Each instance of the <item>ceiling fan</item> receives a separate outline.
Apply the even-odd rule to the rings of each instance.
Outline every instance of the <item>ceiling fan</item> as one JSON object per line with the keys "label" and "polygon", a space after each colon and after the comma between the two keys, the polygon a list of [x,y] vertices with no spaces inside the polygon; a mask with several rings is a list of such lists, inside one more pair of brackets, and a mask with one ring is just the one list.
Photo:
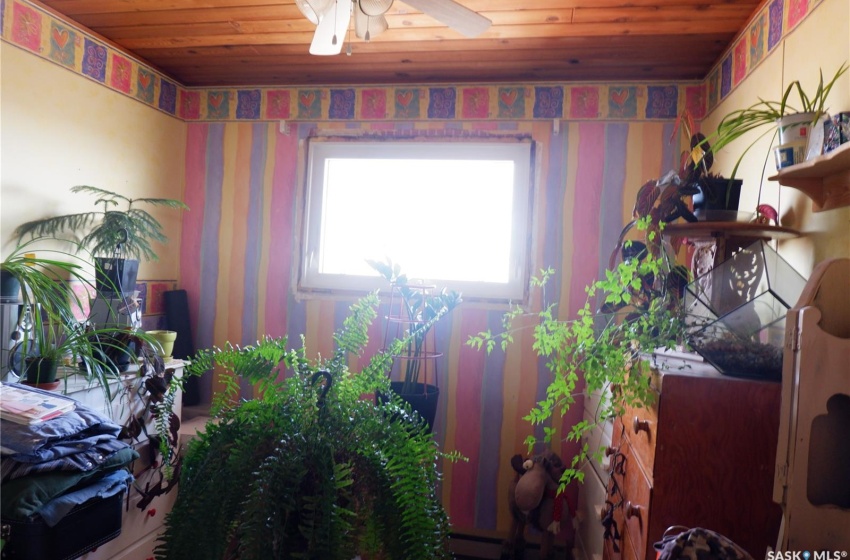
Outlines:
{"label": "ceiling fan", "polygon": [[[295,0],[296,4],[304,16],[317,26],[309,52],[315,55],[335,55],[341,52],[344,37],[353,12],[356,36],[367,41],[387,29],[388,25],[385,15],[392,5],[393,0]],[[474,37],[488,29],[492,22],[487,18],[453,0],[404,0],[405,4],[430,16],[466,36]]]}

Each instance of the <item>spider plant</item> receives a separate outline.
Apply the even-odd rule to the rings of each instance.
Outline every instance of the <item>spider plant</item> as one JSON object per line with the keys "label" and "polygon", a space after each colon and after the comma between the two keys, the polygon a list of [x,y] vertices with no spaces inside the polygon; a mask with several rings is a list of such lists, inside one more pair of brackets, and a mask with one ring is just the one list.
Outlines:
{"label": "spider plant", "polygon": [[[92,290],[92,279],[75,255],[64,251],[41,248],[42,238],[35,238],[19,246],[0,263],[0,270],[18,280],[21,286],[19,304],[33,326],[25,332],[13,360],[17,360],[22,372],[26,357],[51,359],[60,362],[66,355],[81,365],[79,373],[102,387],[106,400],[112,400],[111,383],[118,379],[119,372],[109,355],[130,354],[134,351],[124,344],[114,328],[96,329],[88,328],[84,320],[78,319],[77,314],[84,306],[81,296],[72,289],[72,283],[80,283],[89,294]],[[144,333],[133,333],[141,341],[152,342],[151,338]],[[39,382],[49,381],[42,378]]]}
{"label": "spider plant", "polygon": [[[760,130],[766,125],[776,126],[779,119],[793,113],[813,113],[811,124],[815,124],[826,110],[826,101],[832,89],[840,77],[848,71],[848,65],[845,61],[838,69],[830,80],[824,84],[823,70],[820,71],[820,77],[816,90],[808,95],[798,80],[791,82],[785,89],[779,101],[769,101],[760,98],[758,102],[746,108],[733,111],[723,117],[714,133],[708,135],[704,142],[710,144],[711,150],[715,153],[751,131]],[[772,131],[776,134],[776,128],[766,130],[745,148],[736,162],[732,172],[733,179],[743,158],[757,141]],[[793,104],[792,95],[796,93],[799,103]]]}

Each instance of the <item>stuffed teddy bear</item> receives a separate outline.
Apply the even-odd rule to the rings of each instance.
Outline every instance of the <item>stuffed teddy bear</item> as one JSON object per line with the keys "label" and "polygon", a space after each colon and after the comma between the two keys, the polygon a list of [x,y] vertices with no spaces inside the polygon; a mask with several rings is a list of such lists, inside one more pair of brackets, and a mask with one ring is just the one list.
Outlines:
{"label": "stuffed teddy bear", "polygon": [[526,523],[542,532],[539,558],[544,559],[552,558],[554,536],[559,532],[564,508],[564,497],[557,492],[560,479],[566,468],[558,455],[552,451],[523,460],[521,455],[514,455],[511,459],[511,465],[517,474],[509,489],[509,505],[512,521],[508,539],[503,543],[501,560],[523,560],[525,544],[524,535]]}

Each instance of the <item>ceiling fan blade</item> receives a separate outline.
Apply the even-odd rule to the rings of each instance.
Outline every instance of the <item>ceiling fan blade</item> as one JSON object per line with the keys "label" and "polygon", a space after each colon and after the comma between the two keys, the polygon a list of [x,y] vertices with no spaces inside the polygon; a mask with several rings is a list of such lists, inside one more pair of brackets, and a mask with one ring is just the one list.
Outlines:
{"label": "ceiling fan blade", "polygon": [[[340,53],[346,38],[346,33],[351,17],[352,0],[338,0],[330,5],[321,16],[309,50],[310,54],[317,55],[336,55]],[[336,36],[336,44],[332,41]]]}
{"label": "ceiling fan blade", "polygon": [[474,37],[486,31],[492,23],[489,19],[471,10],[452,0],[402,0],[405,4],[430,16],[468,37]]}

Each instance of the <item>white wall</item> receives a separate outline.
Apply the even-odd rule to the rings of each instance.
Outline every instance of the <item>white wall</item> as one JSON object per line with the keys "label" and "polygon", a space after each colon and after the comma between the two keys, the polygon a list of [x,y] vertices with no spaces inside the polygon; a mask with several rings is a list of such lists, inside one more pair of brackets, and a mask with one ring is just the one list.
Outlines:
{"label": "white wall", "polygon": [[[850,2],[846,0],[824,0],[703,122],[702,129],[707,132],[713,131],[722,117],[732,111],[748,107],[762,98],[768,100],[778,100],[789,83],[799,79],[805,91],[815,90],[821,68],[827,82],[844,61],[850,61]],[[774,156],[770,147],[771,134],[767,134],[748,152],[737,175],[744,179],[739,209],[743,211],[753,211],[758,202],[770,204],[779,210],[782,225],[799,230],[802,237],[778,243],[779,253],[804,275],[808,276],[815,264],[827,258],[850,257],[850,207],[815,213],[811,212],[812,202],[801,192],[789,187],[782,187],[766,178],[776,173]],[[740,154],[759,134],[751,133],[728,146],[718,154],[713,171],[729,175]],[[835,86],[827,101],[830,112],[850,111],[850,73],[846,73]]]}
{"label": "white wall", "polygon": [[[16,247],[11,234],[17,225],[31,219],[94,209],[93,198],[83,194],[70,194],[69,187],[84,184],[116,191],[131,197],[161,197],[183,199],[186,124],[99,84],[13,46],[0,42],[0,64],[3,70],[0,85],[2,134],[0,149],[0,252],[5,256]],[[139,277],[151,279],[178,279],[181,210],[155,210],[171,242],[154,248],[161,258],[158,263],[142,263]]]}

